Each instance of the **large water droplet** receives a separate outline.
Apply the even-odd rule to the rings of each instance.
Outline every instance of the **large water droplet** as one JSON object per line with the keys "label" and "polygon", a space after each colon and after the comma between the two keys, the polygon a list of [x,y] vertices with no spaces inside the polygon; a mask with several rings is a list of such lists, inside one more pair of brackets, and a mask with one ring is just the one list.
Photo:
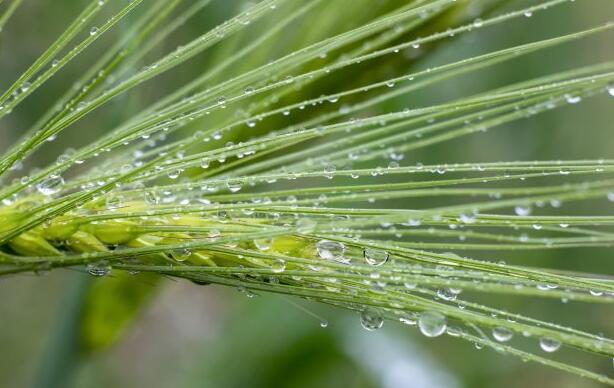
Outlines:
{"label": "large water droplet", "polygon": [[271,265],[271,270],[276,273],[281,273],[285,271],[286,267],[286,262],[282,259],[276,259]]}
{"label": "large water droplet", "polygon": [[372,311],[363,311],[360,315],[360,320],[361,326],[365,329],[369,331],[373,331],[378,329],[382,327],[384,322],[382,317]]}
{"label": "large water droplet", "polygon": [[36,185],[37,191],[46,196],[52,195],[60,191],[64,183],[64,179],[58,175],[53,175]]}
{"label": "large water droplet", "polygon": [[499,342],[506,342],[510,340],[513,336],[513,332],[507,328],[505,327],[497,327],[492,330],[492,334],[494,339]]}
{"label": "large water droplet", "polygon": [[446,317],[442,314],[438,312],[434,311],[426,311],[421,313],[418,321],[418,325],[420,332],[424,335],[428,337],[436,337],[442,335],[446,330],[447,326],[447,322]]}
{"label": "large water droplet", "polygon": [[379,249],[367,248],[363,250],[363,255],[368,264],[376,266],[382,265],[388,261],[389,255],[387,251]]}
{"label": "large water droplet", "polygon": [[227,188],[232,192],[237,192],[241,190],[243,184],[242,181],[238,180],[228,180],[226,183]]}
{"label": "large water droplet", "polygon": [[170,179],[176,179],[180,176],[181,172],[181,170],[180,169],[176,169],[168,172],[168,174],[167,174]]}
{"label": "large water droplet", "polygon": [[86,268],[87,272],[94,276],[100,277],[108,275],[111,271],[111,267],[105,262],[100,262],[102,263],[90,263],[86,265]]}
{"label": "large water droplet", "polygon": [[548,337],[544,337],[539,340],[539,342],[540,346],[543,351],[550,353],[557,351],[560,347],[561,346],[561,342],[555,339]]}
{"label": "large water droplet", "polygon": [[344,256],[346,247],[342,243],[328,240],[321,240],[316,243],[317,254],[323,259],[326,260],[341,262],[344,263],[348,262]]}
{"label": "large water droplet", "polygon": [[144,194],[145,202],[148,204],[152,205],[156,205],[160,203],[160,197],[153,191],[146,191]]}
{"label": "large water droplet", "polygon": [[270,238],[266,238],[264,239],[256,239],[254,240],[254,244],[258,250],[262,251],[266,251],[270,249],[272,244],[272,239]]}

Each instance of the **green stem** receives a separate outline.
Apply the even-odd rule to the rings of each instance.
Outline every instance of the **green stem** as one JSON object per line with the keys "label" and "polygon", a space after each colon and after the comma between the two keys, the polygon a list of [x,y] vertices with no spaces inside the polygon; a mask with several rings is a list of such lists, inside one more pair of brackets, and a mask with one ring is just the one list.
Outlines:
{"label": "green stem", "polygon": [[67,387],[80,359],[79,348],[79,325],[86,293],[92,279],[86,274],[77,273],[70,278],[66,288],[65,295],[61,302],[60,314],[54,327],[46,349],[42,355],[32,388],[62,388]]}

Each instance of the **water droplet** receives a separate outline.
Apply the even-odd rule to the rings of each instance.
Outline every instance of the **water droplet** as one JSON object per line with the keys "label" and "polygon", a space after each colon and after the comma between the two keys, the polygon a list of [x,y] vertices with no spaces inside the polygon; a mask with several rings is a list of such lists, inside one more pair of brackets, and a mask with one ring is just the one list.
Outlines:
{"label": "water droplet", "polygon": [[368,264],[375,266],[379,266],[384,264],[389,260],[389,255],[387,251],[379,249],[367,248],[363,250],[363,255]]}
{"label": "water droplet", "polygon": [[325,260],[329,260],[336,261],[342,263],[346,263],[349,261],[344,257],[345,251],[345,244],[335,241],[325,240],[321,240],[316,243],[316,249],[318,252],[318,256]]}
{"label": "water droplet", "polygon": [[64,184],[64,180],[61,176],[57,175],[53,175],[36,185],[37,191],[46,196],[52,195],[60,191],[63,184]]}
{"label": "water droplet", "polygon": [[336,171],[336,167],[334,165],[330,164],[329,164],[325,166],[324,171],[324,176],[329,179],[331,179],[333,178]]}
{"label": "water droplet", "polygon": [[92,27],[89,32],[91,36],[92,36],[96,35],[99,31],[100,30],[96,27]]}
{"label": "water droplet", "polygon": [[580,96],[568,94],[565,95],[566,101],[570,104],[576,104],[580,102],[581,102],[582,98],[581,96]]}
{"label": "water droplet", "polygon": [[382,327],[384,322],[382,317],[372,311],[365,311],[360,314],[360,321],[361,325],[365,330],[372,331],[376,330]]}
{"label": "water droplet", "polygon": [[271,238],[267,238],[263,239],[257,239],[253,240],[254,244],[258,250],[262,251],[266,251],[270,249],[273,241]]}
{"label": "water droplet", "polygon": [[87,272],[94,276],[100,277],[108,275],[111,271],[111,267],[105,262],[101,262],[103,263],[90,263],[86,265],[86,268]]}
{"label": "water droplet", "polygon": [[229,191],[234,192],[232,193],[237,192],[241,190],[243,184],[242,181],[238,180],[228,180],[226,183],[226,185]]}
{"label": "water droplet", "polygon": [[560,347],[561,346],[561,342],[555,339],[547,337],[542,337],[539,341],[540,346],[543,351],[550,353],[557,351]]}
{"label": "water droplet", "polygon": [[160,201],[160,197],[154,192],[152,191],[148,191],[144,193],[145,202],[148,204],[153,205],[159,204]]}
{"label": "water droplet", "polygon": [[271,265],[271,270],[276,273],[281,273],[285,271],[286,267],[286,262],[282,259],[276,259]]}
{"label": "water droplet", "polygon": [[452,301],[456,299],[459,294],[460,294],[461,290],[457,289],[447,288],[443,289],[441,289],[437,290],[437,296],[442,299],[448,301]]}
{"label": "water droplet", "polygon": [[468,224],[472,224],[476,222],[477,218],[474,214],[460,214],[459,219],[462,223]]}
{"label": "water droplet", "polygon": [[492,330],[492,334],[494,339],[499,342],[506,342],[510,340],[513,336],[513,332],[507,328],[505,327],[497,327]]}
{"label": "water droplet", "polygon": [[531,214],[532,210],[530,206],[516,206],[514,210],[515,210],[515,213],[519,216],[528,216]]}
{"label": "water droplet", "polygon": [[186,260],[192,255],[192,251],[188,248],[182,248],[178,249],[175,249],[170,252],[173,259],[177,261],[182,262]]}
{"label": "water droplet", "polygon": [[418,321],[418,325],[420,332],[424,335],[428,337],[436,337],[442,335],[446,330],[447,326],[447,322],[446,317],[442,314],[438,312],[434,311],[426,311],[421,313]]}
{"label": "water droplet", "polygon": [[414,315],[409,315],[401,317],[400,316],[399,320],[402,324],[410,326],[416,325],[417,321]]}
{"label": "water droplet", "polygon": [[176,179],[180,176],[181,172],[181,170],[180,169],[176,169],[171,171],[167,174],[170,179]]}
{"label": "water droplet", "polygon": [[347,263],[348,261],[344,256],[346,247],[342,243],[328,240],[321,240],[316,243],[316,249],[318,254],[322,259],[326,260],[335,261],[343,263]]}

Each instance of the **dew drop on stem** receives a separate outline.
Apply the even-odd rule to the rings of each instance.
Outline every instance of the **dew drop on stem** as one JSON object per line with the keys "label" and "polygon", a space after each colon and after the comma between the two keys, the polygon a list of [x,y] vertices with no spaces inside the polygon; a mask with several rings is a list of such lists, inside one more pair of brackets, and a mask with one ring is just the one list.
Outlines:
{"label": "dew drop on stem", "polygon": [[360,315],[360,323],[363,328],[368,331],[374,331],[382,327],[384,322],[382,317],[373,311],[366,310],[368,311],[363,311]]}
{"label": "dew drop on stem", "polygon": [[539,342],[540,348],[544,351],[550,353],[557,351],[560,347],[561,346],[561,342],[555,339],[548,337],[544,337],[539,340]]}
{"label": "dew drop on stem", "polygon": [[447,321],[446,317],[442,314],[438,312],[434,311],[426,311],[421,313],[418,321],[418,326],[421,333],[427,337],[437,337],[441,335],[446,331],[447,325]]}

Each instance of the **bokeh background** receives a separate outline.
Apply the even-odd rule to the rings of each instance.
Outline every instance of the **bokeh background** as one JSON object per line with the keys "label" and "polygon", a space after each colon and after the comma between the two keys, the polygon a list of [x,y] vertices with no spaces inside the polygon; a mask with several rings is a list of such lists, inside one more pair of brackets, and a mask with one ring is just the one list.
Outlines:
{"label": "bokeh background", "polygon": [[[85,359],[76,374],[75,386],[87,388],[112,387],[384,387],[478,388],[483,387],[593,387],[597,384],[498,354],[445,336],[435,339],[423,338],[417,330],[389,322],[376,332],[363,331],[355,313],[267,294],[249,298],[235,290],[216,286],[199,286],[186,281],[167,279],[119,344]],[[613,158],[614,100],[605,95],[509,124],[503,128],[412,153],[404,163]],[[364,79],[390,76],[509,46],[584,29],[614,18],[614,1],[592,0],[575,2],[532,17],[515,20],[485,31],[478,30],[407,55],[401,60],[383,61],[339,75],[336,79],[293,94],[288,100],[304,98],[322,88],[340,90]],[[21,275],[0,280],[0,387],[23,387],[31,384],[53,328],[62,315],[65,291],[76,276],[83,276],[75,269],[37,275]],[[470,74],[388,103],[375,113],[440,102],[538,76],[612,59],[612,33],[604,33]],[[28,169],[51,162],[67,148],[87,143],[165,93],[176,88],[250,39],[249,33],[238,37],[234,46],[215,48],[122,98],[68,130],[64,138],[44,146],[23,168]],[[31,63],[87,2],[80,0],[27,0],[0,34],[0,88],[6,88]],[[400,1],[368,0],[334,0],[318,9],[318,24],[308,18],[293,24],[279,40],[259,51],[259,60],[267,61],[300,46],[360,24],[404,3]],[[0,153],[34,122],[91,61],[128,27],[122,24],[110,36],[94,46],[0,124]],[[606,307],[572,303],[548,303],[494,296],[487,302],[612,336],[613,311]],[[614,274],[611,251],[606,249],[535,252],[505,256],[500,253],[480,252],[484,257],[527,264]],[[215,0],[141,61],[147,63],[246,7],[250,2],[235,0]],[[576,206],[574,210],[592,214],[608,214],[613,208],[606,199]],[[490,12],[501,13],[536,1],[509,0]],[[612,375],[612,363],[600,361],[587,361],[589,367]],[[230,73],[238,74],[251,64],[239,63]],[[314,314],[323,317],[330,324],[324,329]],[[474,2],[472,13],[479,11],[479,2]]]}

